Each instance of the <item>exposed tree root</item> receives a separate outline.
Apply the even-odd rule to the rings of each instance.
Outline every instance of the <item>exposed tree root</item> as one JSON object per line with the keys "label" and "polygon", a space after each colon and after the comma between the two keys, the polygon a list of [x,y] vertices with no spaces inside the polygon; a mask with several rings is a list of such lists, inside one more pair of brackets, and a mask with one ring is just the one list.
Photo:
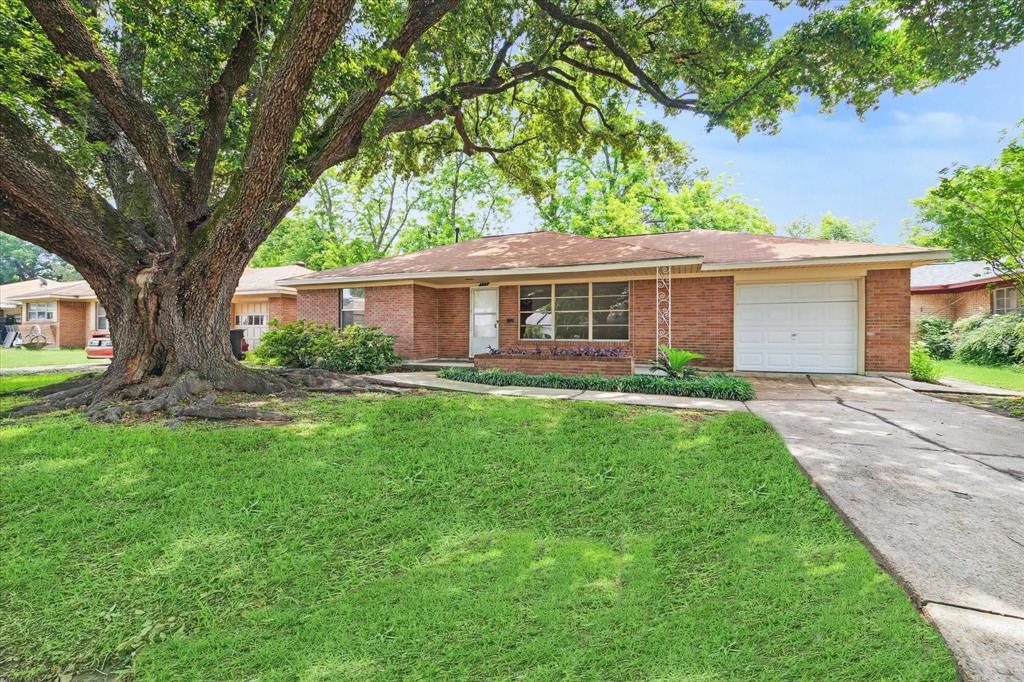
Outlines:
{"label": "exposed tree root", "polygon": [[332,392],[343,393],[372,392],[394,394],[405,393],[403,389],[379,384],[371,377],[340,374],[318,369],[286,369],[254,370],[246,368],[231,368],[220,377],[211,379],[201,377],[195,372],[185,372],[172,377],[156,377],[137,382],[128,382],[107,374],[79,378],[32,392],[42,400],[12,410],[8,416],[17,417],[36,415],[67,409],[82,409],[91,421],[117,423],[130,415],[142,416],[165,413],[177,421],[185,419],[203,419],[220,420],[237,419],[276,422],[290,421],[292,416],[279,412],[214,404],[219,392],[237,392],[286,397],[298,397],[310,392]]}

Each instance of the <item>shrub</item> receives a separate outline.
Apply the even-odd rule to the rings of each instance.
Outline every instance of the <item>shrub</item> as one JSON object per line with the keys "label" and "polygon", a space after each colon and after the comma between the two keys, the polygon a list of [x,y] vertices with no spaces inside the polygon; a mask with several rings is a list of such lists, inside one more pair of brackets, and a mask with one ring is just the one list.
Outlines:
{"label": "shrub", "polygon": [[670,378],[692,378],[696,371],[688,365],[695,360],[703,359],[703,355],[699,353],[670,347],[661,344],[658,348],[659,352],[657,361],[654,368],[663,372]]}
{"label": "shrub", "polygon": [[401,362],[394,349],[394,337],[381,331],[380,329],[357,324],[345,327],[342,333],[342,351],[345,371],[360,373],[375,373],[385,371]]}
{"label": "shrub", "polygon": [[954,350],[953,323],[948,320],[937,317],[923,317],[917,323],[917,329],[920,342],[924,347],[931,358],[940,359],[947,359],[952,357]]}
{"label": "shrub", "polygon": [[272,322],[271,327],[262,337],[260,346],[253,351],[252,355],[258,362],[290,368],[317,368],[340,372],[370,373],[384,371],[401,361],[394,351],[394,338],[375,328],[355,324],[345,328],[341,335],[329,324],[320,325],[304,321],[281,325]]}
{"label": "shrub", "polygon": [[1024,361],[1024,314],[1007,314],[990,316],[977,316],[960,321],[954,325],[955,358],[964,362],[985,365],[1003,365]]}
{"label": "shrub", "polygon": [[939,371],[938,366],[929,354],[923,344],[917,344],[911,349],[910,360],[910,364],[911,376],[914,380],[929,383],[935,383],[938,377]]}
{"label": "shrub", "polygon": [[739,400],[751,400],[754,396],[754,390],[751,384],[742,378],[720,374],[714,374],[688,379],[676,379],[651,375],[632,375],[619,377],[579,376],[552,374],[533,375],[495,370],[480,371],[466,368],[445,368],[438,374],[443,378],[466,382],[500,386],[520,386],[651,394]]}

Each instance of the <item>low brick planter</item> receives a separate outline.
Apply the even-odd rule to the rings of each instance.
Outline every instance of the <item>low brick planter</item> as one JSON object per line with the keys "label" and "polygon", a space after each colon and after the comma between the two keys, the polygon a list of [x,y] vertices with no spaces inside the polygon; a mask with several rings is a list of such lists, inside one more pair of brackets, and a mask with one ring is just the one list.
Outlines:
{"label": "low brick planter", "polygon": [[498,355],[479,355],[474,357],[474,368],[481,371],[491,369],[519,372],[530,374],[540,374],[553,373],[571,375],[585,375],[618,376],[634,374],[634,362],[632,356],[616,357],[557,356],[548,354],[542,355]]}

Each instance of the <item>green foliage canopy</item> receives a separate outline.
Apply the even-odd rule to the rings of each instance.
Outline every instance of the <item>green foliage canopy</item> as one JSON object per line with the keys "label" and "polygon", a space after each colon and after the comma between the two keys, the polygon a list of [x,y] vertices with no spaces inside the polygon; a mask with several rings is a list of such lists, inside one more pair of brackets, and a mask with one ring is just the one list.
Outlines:
{"label": "green foliage canopy", "polygon": [[917,224],[911,228],[910,240],[918,244],[951,248],[955,259],[986,261],[995,273],[1013,282],[1024,294],[1024,135],[1011,138],[995,161],[974,167],[954,166],[943,171],[939,184],[929,190],[925,197],[915,200]]}

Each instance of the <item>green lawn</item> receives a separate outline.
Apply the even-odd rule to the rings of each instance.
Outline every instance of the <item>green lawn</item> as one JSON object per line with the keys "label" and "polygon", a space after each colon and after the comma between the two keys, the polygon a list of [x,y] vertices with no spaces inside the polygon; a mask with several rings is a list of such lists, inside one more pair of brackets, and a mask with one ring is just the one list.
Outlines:
{"label": "green lawn", "polygon": [[969,364],[953,360],[939,360],[940,377],[945,376],[987,386],[1024,391],[1024,366],[986,366]]}
{"label": "green lawn", "polygon": [[21,348],[11,348],[9,349],[0,349],[0,368],[5,369],[27,367],[101,363],[107,360],[91,360],[86,358],[84,349],[46,349],[34,351]]}
{"label": "green lawn", "polygon": [[71,667],[127,670],[135,680],[638,679],[691,680],[785,679],[953,680],[955,669],[942,642],[796,468],[778,436],[760,419],[748,413],[708,417],[612,405],[438,394],[319,398],[284,406],[301,417],[287,427],[180,425],[99,426],[73,413],[5,423],[0,432],[0,659],[14,678],[46,676]]}

